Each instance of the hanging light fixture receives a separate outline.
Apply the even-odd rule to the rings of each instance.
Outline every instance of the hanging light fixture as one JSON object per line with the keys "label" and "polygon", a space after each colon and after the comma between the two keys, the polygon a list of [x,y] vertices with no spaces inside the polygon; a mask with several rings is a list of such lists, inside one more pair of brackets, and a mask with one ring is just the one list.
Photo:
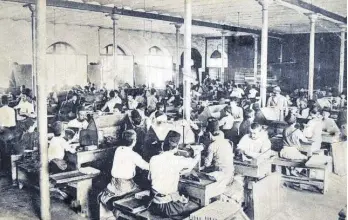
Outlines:
{"label": "hanging light fixture", "polygon": [[216,50],[211,54],[210,58],[215,59],[220,59],[221,57],[221,53],[217,50]]}

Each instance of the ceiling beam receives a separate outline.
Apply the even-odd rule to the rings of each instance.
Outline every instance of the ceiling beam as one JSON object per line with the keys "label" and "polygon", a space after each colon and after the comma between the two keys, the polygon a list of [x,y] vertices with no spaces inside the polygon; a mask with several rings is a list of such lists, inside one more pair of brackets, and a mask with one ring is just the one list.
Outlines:
{"label": "ceiling beam", "polygon": [[309,3],[299,0],[276,0],[277,3],[285,7],[287,7],[295,10],[301,13],[314,13],[319,15],[322,19],[330,21],[334,23],[342,23],[346,24],[347,22],[347,18],[337,14],[324,9]]}
{"label": "ceiling beam", "polygon": [[[168,15],[158,14],[140,11],[118,8],[93,4],[83,3],[70,1],[54,0],[47,0],[47,6],[85,11],[97,12],[111,14],[114,10],[118,14],[125,16],[136,17],[140,18],[158,20],[175,23],[184,23],[184,18],[178,17]],[[260,35],[262,30],[256,29],[246,28],[228,25],[221,24],[217,23],[192,19],[192,25],[205,27],[217,29],[221,29],[234,32],[243,32],[247,33]],[[26,4],[35,4],[36,0],[2,0],[4,1],[21,3]],[[269,32],[270,37],[277,37],[281,38],[282,34],[279,33]]]}

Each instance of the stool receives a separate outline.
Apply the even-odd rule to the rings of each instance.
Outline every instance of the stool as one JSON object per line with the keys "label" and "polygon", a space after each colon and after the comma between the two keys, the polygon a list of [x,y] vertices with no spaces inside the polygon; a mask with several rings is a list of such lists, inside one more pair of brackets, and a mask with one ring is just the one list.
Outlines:
{"label": "stool", "polygon": [[281,167],[289,167],[309,169],[309,173],[308,177],[300,177],[294,176],[282,175],[282,180],[285,182],[290,182],[300,184],[304,184],[318,187],[324,195],[328,191],[329,181],[328,175],[332,166],[332,161],[331,157],[318,155],[313,155],[307,162],[303,161],[293,161],[281,158],[277,158],[273,160],[272,164],[276,167],[277,172],[281,173]]}

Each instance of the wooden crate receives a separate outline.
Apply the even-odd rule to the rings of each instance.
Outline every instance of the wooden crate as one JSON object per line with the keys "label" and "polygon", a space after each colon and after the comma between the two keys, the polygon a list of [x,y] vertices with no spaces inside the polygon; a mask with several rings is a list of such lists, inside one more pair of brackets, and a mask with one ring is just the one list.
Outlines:
{"label": "wooden crate", "polygon": [[249,194],[245,196],[250,199],[249,200],[247,208],[247,213],[250,219],[259,220],[263,220],[268,219],[275,214],[280,211],[283,204],[284,198],[283,192],[280,189],[281,184],[281,180],[280,175],[276,173],[272,173],[272,174],[260,180],[256,181],[249,182],[250,189],[245,192]]}
{"label": "wooden crate", "polygon": [[225,220],[230,219],[247,220],[249,219],[244,213],[241,206],[235,202],[231,202],[227,203],[225,202],[217,201],[191,214],[189,218],[191,220]]}
{"label": "wooden crate", "polygon": [[270,173],[271,173],[272,163],[271,165],[272,159],[270,158],[262,158],[250,162],[246,161],[242,161],[234,160],[235,172],[243,176],[257,178],[262,178],[266,176]]}

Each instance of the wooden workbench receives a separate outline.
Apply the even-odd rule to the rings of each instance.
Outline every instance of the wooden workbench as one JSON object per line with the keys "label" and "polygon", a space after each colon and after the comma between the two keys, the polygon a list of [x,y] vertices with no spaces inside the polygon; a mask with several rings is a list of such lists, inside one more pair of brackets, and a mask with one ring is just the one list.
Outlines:
{"label": "wooden workbench", "polygon": [[328,176],[330,168],[330,157],[326,157],[329,161],[320,165],[315,165],[311,162],[317,159],[315,158],[322,157],[326,156],[318,156],[316,155],[311,157],[311,159],[307,161],[294,161],[281,158],[275,158],[272,163],[276,168],[277,172],[281,174],[281,167],[289,167],[302,168],[309,169],[309,177],[299,177],[287,175],[281,175],[283,181],[292,183],[309,185],[318,187],[324,195],[328,191],[329,183],[329,176]]}
{"label": "wooden workbench", "polygon": [[[50,175],[50,181],[53,185],[50,186],[51,189],[54,186],[66,186],[70,189],[72,195],[75,199],[75,204],[79,204],[81,208],[79,214],[86,217],[90,216],[89,203],[88,204],[89,199],[88,197],[89,193],[92,188],[92,182],[93,178],[99,175],[99,170],[90,167],[86,167],[79,170],[72,171],[59,173],[58,174]],[[34,165],[26,163],[18,163],[17,170],[17,175],[19,188],[26,186],[33,188],[39,189],[39,168],[36,164]]]}
{"label": "wooden workbench", "polygon": [[115,151],[117,147],[118,146],[113,146],[115,147],[110,147],[106,148],[87,151],[81,151],[74,154],[67,152],[66,153],[67,160],[74,168],[78,169],[83,166],[82,165],[91,163],[92,162],[101,162],[102,164],[111,168]]}
{"label": "wooden workbench", "polygon": [[180,179],[179,184],[179,191],[183,193],[188,195],[190,197],[194,197],[192,198],[197,199],[200,206],[205,206],[209,204],[210,204],[212,198],[218,197],[219,196],[225,192],[226,188],[227,187],[223,185],[218,182],[206,179],[200,179],[200,182],[189,180],[184,179]]}
{"label": "wooden workbench", "polygon": [[[74,195],[76,195],[75,199],[76,203],[81,207],[79,214],[86,217],[90,216],[89,200],[88,196],[92,188],[92,182],[93,178],[99,175],[99,170],[90,167],[86,167],[79,170],[72,171],[55,174],[50,176],[50,180],[57,186],[66,185],[72,189]],[[90,171],[83,172],[88,169]]]}

